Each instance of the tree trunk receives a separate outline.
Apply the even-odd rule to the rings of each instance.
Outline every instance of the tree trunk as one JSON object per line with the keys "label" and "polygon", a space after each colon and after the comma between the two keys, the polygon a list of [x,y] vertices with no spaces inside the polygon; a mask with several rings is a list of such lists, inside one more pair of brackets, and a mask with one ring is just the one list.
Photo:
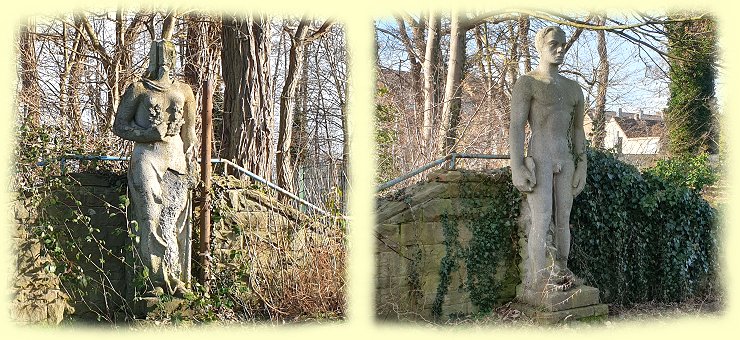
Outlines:
{"label": "tree trunk", "polygon": [[432,11],[430,14],[428,22],[428,31],[423,68],[424,84],[424,91],[423,96],[424,100],[423,109],[423,136],[424,152],[427,154],[432,147],[432,132],[434,117],[438,116],[439,107],[440,71],[439,65],[440,53],[440,34],[441,18]]}
{"label": "tree trunk", "polygon": [[409,17],[408,22],[411,25],[412,37],[408,36],[405,18],[397,18],[397,23],[399,27],[399,34],[406,49],[406,53],[408,57],[410,68],[409,77],[414,105],[414,112],[419,112],[423,107],[424,103],[424,99],[422,91],[422,64],[419,59],[420,51],[420,46],[422,46],[422,40],[424,28],[422,23],[413,21]]}
{"label": "tree trunk", "polygon": [[207,32],[204,32],[202,24],[199,22],[202,16],[196,13],[189,13],[186,20],[187,34],[187,38],[185,41],[185,49],[184,58],[186,62],[184,64],[184,81],[194,90],[196,99],[199,95],[201,83],[204,78],[205,69],[208,65],[204,53],[208,47],[204,42],[207,38]]}
{"label": "tree trunk", "polygon": [[530,20],[528,15],[522,15],[519,20],[519,45],[521,50],[520,54],[524,59],[524,73],[530,72],[532,68],[531,65],[531,56],[529,51],[530,45],[528,38],[529,31],[530,25]]}
{"label": "tree trunk", "polygon": [[460,120],[461,108],[461,87],[463,75],[463,69],[465,61],[465,37],[467,29],[464,19],[460,17],[460,14],[453,14],[451,22],[449,57],[447,76],[443,104],[439,145],[438,149],[441,155],[445,155],[452,152],[457,141],[457,126]]}
{"label": "tree trunk", "polygon": [[492,150],[495,150],[496,133],[495,124],[497,121],[497,114],[496,101],[501,97],[499,89],[493,82],[493,59],[490,51],[496,47],[489,44],[487,24],[485,23],[475,27],[474,31],[476,44],[479,51],[478,66],[480,70],[486,94],[484,98],[487,108],[486,113],[488,121],[492,123],[485,130],[487,140],[491,142],[492,146]]}
{"label": "tree trunk", "polygon": [[84,41],[82,31],[82,24],[79,18],[75,17],[74,21],[75,25],[74,37],[71,48],[68,52],[66,48],[68,33],[65,26],[62,32],[62,42],[65,47],[63,71],[60,73],[59,110],[61,115],[70,121],[71,132],[68,137],[77,138],[74,143],[81,146],[83,137],[87,135],[82,132],[79,92],[80,82],[83,70],[85,54],[84,47]]}
{"label": "tree trunk", "polygon": [[27,23],[21,26],[20,31],[20,47],[21,79],[21,95],[18,99],[23,107],[23,111],[25,123],[31,126],[39,126],[40,122],[40,116],[41,96],[38,81],[37,61],[34,36],[35,26],[33,19],[28,19]]}
{"label": "tree trunk", "polygon": [[299,23],[291,39],[290,49],[285,81],[282,90],[280,98],[279,126],[276,156],[277,185],[289,191],[293,191],[293,167],[292,167],[289,149],[291,145],[293,117],[296,109],[296,97],[299,80],[298,72],[302,72],[305,52],[305,40],[308,34],[308,30],[309,22],[303,18]]}
{"label": "tree trunk", "polygon": [[[605,135],[605,111],[607,88],[609,76],[609,64],[607,56],[607,47],[604,30],[597,31],[599,62],[597,72],[597,94],[595,100],[595,111],[593,116],[592,130],[593,132],[592,141],[594,148],[603,148]],[[597,24],[601,26],[605,25],[605,17],[601,16]]]}
{"label": "tree trunk", "polygon": [[509,83],[513,88],[513,85],[516,81],[518,77],[519,49],[518,44],[519,38],[519,34],[515,33],[515,25],[513,21],[507,21],[507,28],[509,35],[509,53],[506,62],[508,68],[507,72],[510,78]]}
{"label": "tree trunk", "polygon": [[265,16],[255,16],[247,18],[223,18],[222,37],[222,75],[225,86],[223,115],[224,125],[222,140],[225,158],[233,160],[255,174],[266,178],[270,178],[271,143],[272,107],[269,65],[270,46],[269,23]]}
{"label": "tree trunk", "polygon": [[676,22],[667,24],[669,64],[670,68],[669,74],[671,82],[669,86],[670,96],[666,113],[666,120],[668,131],[668,144],[670,152],[674,155],[693,154],[700,152],[718,152],[716,123],[713,111],[715,72],[714,64],[716,57],[716,22],[709,18],[699,20]]}
{"label": "tree trunk", "polygon": [[292,127],[292,137],[290,141],[290,157],[293,167],[297,169],[306,163],[306,152],[307,138],[308,104],[308,53],[304,53],[303,58],[303,64],[302,75],[299,84],[299,94],[296,99],[300,100],[301,105],[300,109],[295,112],[293,116]]}

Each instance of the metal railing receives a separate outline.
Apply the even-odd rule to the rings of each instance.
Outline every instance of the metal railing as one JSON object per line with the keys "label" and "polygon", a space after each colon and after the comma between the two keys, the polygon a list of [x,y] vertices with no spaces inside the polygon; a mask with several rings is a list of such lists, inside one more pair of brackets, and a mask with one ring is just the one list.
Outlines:
{"label": "metal railing", "polygon": [[[229,160],[218,158],[220,159],[212,159],[211,162],[214,163],[222,163],[226,166],[230,166],[238,170],[253,179],[264,184],[273,189],[288,196],[293,199],[327,216],[332,216],[329,213],[313,204],[302,199],[292,193],[253,173],[244,168]],[[224,173],[226,170],[225,166]]]}
{"label": "metal railing", "polygon": [[[330,213],[284,189],[258,175],[253,173],[233,162],[229,160],[220,158],[211,158],[211,163],[219,163],[224,164],[224,168],[223,173],[225,174],[229,166],[235,169],[253,179],[275,190],[308,207],[326,216],[332,216]],[[104,155],[98,156],[67,154],[58,158],[60,165],[60,169],[63,175],[65,173],[66,161],[71,159],[76,160],[86,160],[91,161],[95,160],[110,161],[127,161],[131,159],[128,157],[106,156]],[[38,166],[44,166],[49,165],[50,161],[45,160],[37,163]]]}
{"label": "metal railing", "polygon": [[376,189],[376,193],[387,189],[400,183],[425,171],[449,161],[448,165],[448,169],[453,170],[456,168],[456,160],[459,158],[491,159],[510,159],[509,155],[474,154],[456,153],[451,153],[442,158],[438,159],[391,180],[381,184]]}
{"label": "metal railing", "polygon": [[[107,156],[96,156],[82,155],[70,154],[66,154],[56,159],[60,162],[60,170],[62,174],[66,173],[66,161],[70,159],[75,160],[87,160],[94,161],[92,160],[115,161],[127,161],[131,158],[127,157]],[[51,162],[47,160],[43,160],[39,162],[38,161],[37,166],[45,166]]]}

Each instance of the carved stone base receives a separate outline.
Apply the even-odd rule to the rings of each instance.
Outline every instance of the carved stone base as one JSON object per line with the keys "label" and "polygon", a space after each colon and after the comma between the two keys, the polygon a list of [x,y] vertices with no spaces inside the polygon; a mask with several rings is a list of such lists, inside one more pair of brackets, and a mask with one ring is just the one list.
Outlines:
{"label": "carved stone base", "polygon": [[189,304],[187,300],[179,298],[171,298],[166,301],[158,297],[142,297],[134,300],[133,305],[133,312],[136,317],[145,318],[151,314],[166,315],[170,315],[178,311],[183,312],[183,314],[191,313],[188,308]]}
{"label": "carved stone base", "polygon": [[516,303],[511,306],[520,311],[525,315],[532,319],[535,323],[542,324],[554,324],[562,322],[566,322],[580,320],[588,318],[606,318],[608,311],[608,306],[605,304],[599,304],[551,312],[545,311],[540,308],[534,307],[528,304]]}
{"label": "carved stone base", "polygon": [[517,308],[536,322],[549,324],[564,321],[571,321],[585,318],[605,316],[608,314],[608,305],[599,303],[599,292],[597,288],[581,285],[572,288],[566,291],[546,292],[538,292],[526,290],[521,285],[517,287]]}

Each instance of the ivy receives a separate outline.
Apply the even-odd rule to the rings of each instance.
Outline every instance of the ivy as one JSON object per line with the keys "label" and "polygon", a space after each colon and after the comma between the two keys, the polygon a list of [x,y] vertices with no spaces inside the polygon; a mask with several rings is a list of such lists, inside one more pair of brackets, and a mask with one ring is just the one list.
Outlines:
{"label": "ivy", "polygon": [[[504,176],[499,177],[497,183],[487,181],[479,184],[485,186],[500,186],[499,194],[492,197],[492,204],[486,201],[485,206],[474,200],[463,200],[468,203],[463,208],[464,214],[471,217],[468,224],[472,236],[467,248],[465,261],[467,269],[467,277],[466,281],[472,303],[476,306],[481,313],[488,313],[497,305],[502,303],[504,284],[514,287],[516,282],[503,281],[498,277],[516,278],[519,274],[509,272],[516,268],[517,253],[517,222],[521,196],[511,183],[511,173],[507,167]],[[510,271],[506,273],[499,273],[501,269]],[[502,261],[505,265],[501,266]]]}
{"label": "ivy", "polygon": [[439,272],[440,280],[437,289],[435,299],[432,306],[432,315],[435,319],[439,319],[442,314],[442,305],[449,289],[451,274],[458,269],[457,259],[461,257],[461,247],[458,238],[458,231],[456,222],[449,217],[448,214],[443,214],[440,219],[443,228],[444,240],[444,244],[446,251],[444,257],[441,259]]}
{"label": "ivy", "polygon": [[717,176],[710,165],[708,153],[701,153],[697,155],[690,154],[680,155],[675,157],[658,161],[655,167],[648,169],[649,173],[660,178],[665,181],[677,184],[686,187],[695,191],[701,191],[705,186],[710,186],[718,180]]}
{"label": "ivy", "polygon": [[[442,225],[446,252],[440,263],[439,275],[440,279],[432,309],[432,314],[437,320],[441,316],[444,299],[449,290],[451,274],[459,269],[460,263],[464,263],[466,270],[464,285],[470,296],[471,301],[481,313],[487,313],[513,295],[513,289],[517,283],[517,222],[521,200],[521,196],[511,183],[511,175],[508,169],[498,169],[493,176],[488,177],[482,182],[460,182],[459,211],[455,219],[448,214],[443,214],[440,219]],[[472,235],[466,245],[461,245],[458,226],[464,223]],[[474,199],[479,195],[487,196],[483,199]],[[506,291],[507,286],[512,289]]]}
{"label": "ivy", "polygon": [[713,103],[716,71],[714,65],[716,58],[716,23],[712,17],[699,20],[673,22],[666,25],[666,32],[668,39],[668,53],[671,57],[669,61],[669,74],[671,81],[669,85],[670,96],[666,113],[666,120],[668,131],[668,145],[672,154],[677,155],[691,154],[708,151],[717,152],[716,136],[717,132]]}
{"label": "ivy", "polygon": [[[126,263],[123,246],[115,244],[107,244],[108,233],[115,235],[124,235],[127,231],[109,226],[102,230],[101,221],[126,215],[127,200],[121,199],[118,207],[106,202],[107,198],[104,194],[99,194],[94,188],[80,183],[76,175],[64,176],[54,176],[47,174],[26,201],[27,209],[35,211],[37,216],[25,227],[41,244],[41,254],[48,259],[46,270],[58,277],[62,289],[74,302],[75,308],[84,307],[76,311],[77,315],[91,315],[98,320],[113,321],[119,317],[129,318],[133,315],[124,300],[121,282],[123,278],[118,270]],[[97,174],[98,178],[104,178],[111,183],[110,192],[123,192],[125,177],[112,173],[105,175]]]}
{"label": "ivy", "polygon": [[599,288],[603,302],[629,305],[633,303],[655,300],[666,302],[683,300],[704,292],[710,286],[716,249],[717,212],[693,190],[650,171],[641,174],[636,168],[619,161],[609,154],[589,149],[587,153],[589,161],[587,185],[583,192],[576,199],[571,213],[572,235],[573,239],[570,266],[576,273],[581,275],[588,284]]}
{"label": "ivy", "polygon": [[[572,244],[569,267],[589,285],[599,288],[602,302],[625,305],[650,301],[675,302],[709,292],[716,274],[715,261],[717,242],[717,213],[696,191],[687,187],[685,182],[653,170],[642,173],[634,167],[617,160],[612,154],[587,148],[588,165],[587,184],[583,192],[575,199],[571,214]],[[432,311],[434,318],[441,317],[444,299],[449,290],[451,274],[464,262],[467,272],[465,285],[472,302],[483,315],[514,294],[506,289],[518,284],[518,219],[522,196],[511,184],[509,168],[505,168],[501,176],[482,183],[461,183],[457,218],[445,213],[441,218],[446,252],[440,263],[439,272],[440,276]],[[459,241],[459,228],[464,224],[471,232],[471,240],[463,246]],[[481,195],[480,188],[496,191]]]}

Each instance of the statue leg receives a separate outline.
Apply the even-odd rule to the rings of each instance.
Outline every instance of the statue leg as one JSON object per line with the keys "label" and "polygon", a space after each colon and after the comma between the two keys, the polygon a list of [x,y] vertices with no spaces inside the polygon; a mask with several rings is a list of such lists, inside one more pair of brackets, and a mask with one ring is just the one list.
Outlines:
{"label": "statue leg", "polygon": [[164,206],[159,223],[161,227],[165,247],[163,268],[167,286],[168,293],[176,295],[182,295],[186,290],[183,273],[182,259],[187,257],[188,254],[184,254],[179,243],[179,235],[185,226],[184,224],[190,221],[186,218],[181,218],[184,210],[187,210],[188,204],[188,190],[187,183],[182,175],[178,175],[173,171],[169,170],[164,173],[162,186],[164,190]]}
{"label": "statue leg", "polygon": [[568,268],[567,263],[569,256],[571,240],[570,227],[570,216],[573,200],[573,193],[572,182],[575,169],[572,161],[566,161],[561,163],[560,172],[554,176],[554,221],[555,225],[554,232],[554,242],[557,253],[556,263],[561,268],[560,275],[562,279],[563,290],[567,290],[575,284],[575,278],[572,273]]}
{"label": "statue leg", "polygon": [[544,291],[548,281],[552,268],[552,262],[547,260],[548,244],[548,235],[550,224],[552,220],[552,182],[553,180],[549,165],[539,161],[535,169],[536,185],[531,193],[527,194],[527,201],[529,205],[531,213],[531,222],[529,226],[527,242],[527,252],[528,256],[527,267],[529,288],[536,291]]}
{"label": "statue leg", "polygon": [[139,236],[138,254],[143,266],[148,268],[150,284],[145,289],[150,292],[153,288],[161,286],[164,282],[162,263],[164,250],[163,242],[158,236],[158,222],[162,209],[161,189],[158,175],[155,168],[149,162],[132,162],[129,172],[129,189],[133,210],[133,219],[138,223],[138,230],[135,234]]}

